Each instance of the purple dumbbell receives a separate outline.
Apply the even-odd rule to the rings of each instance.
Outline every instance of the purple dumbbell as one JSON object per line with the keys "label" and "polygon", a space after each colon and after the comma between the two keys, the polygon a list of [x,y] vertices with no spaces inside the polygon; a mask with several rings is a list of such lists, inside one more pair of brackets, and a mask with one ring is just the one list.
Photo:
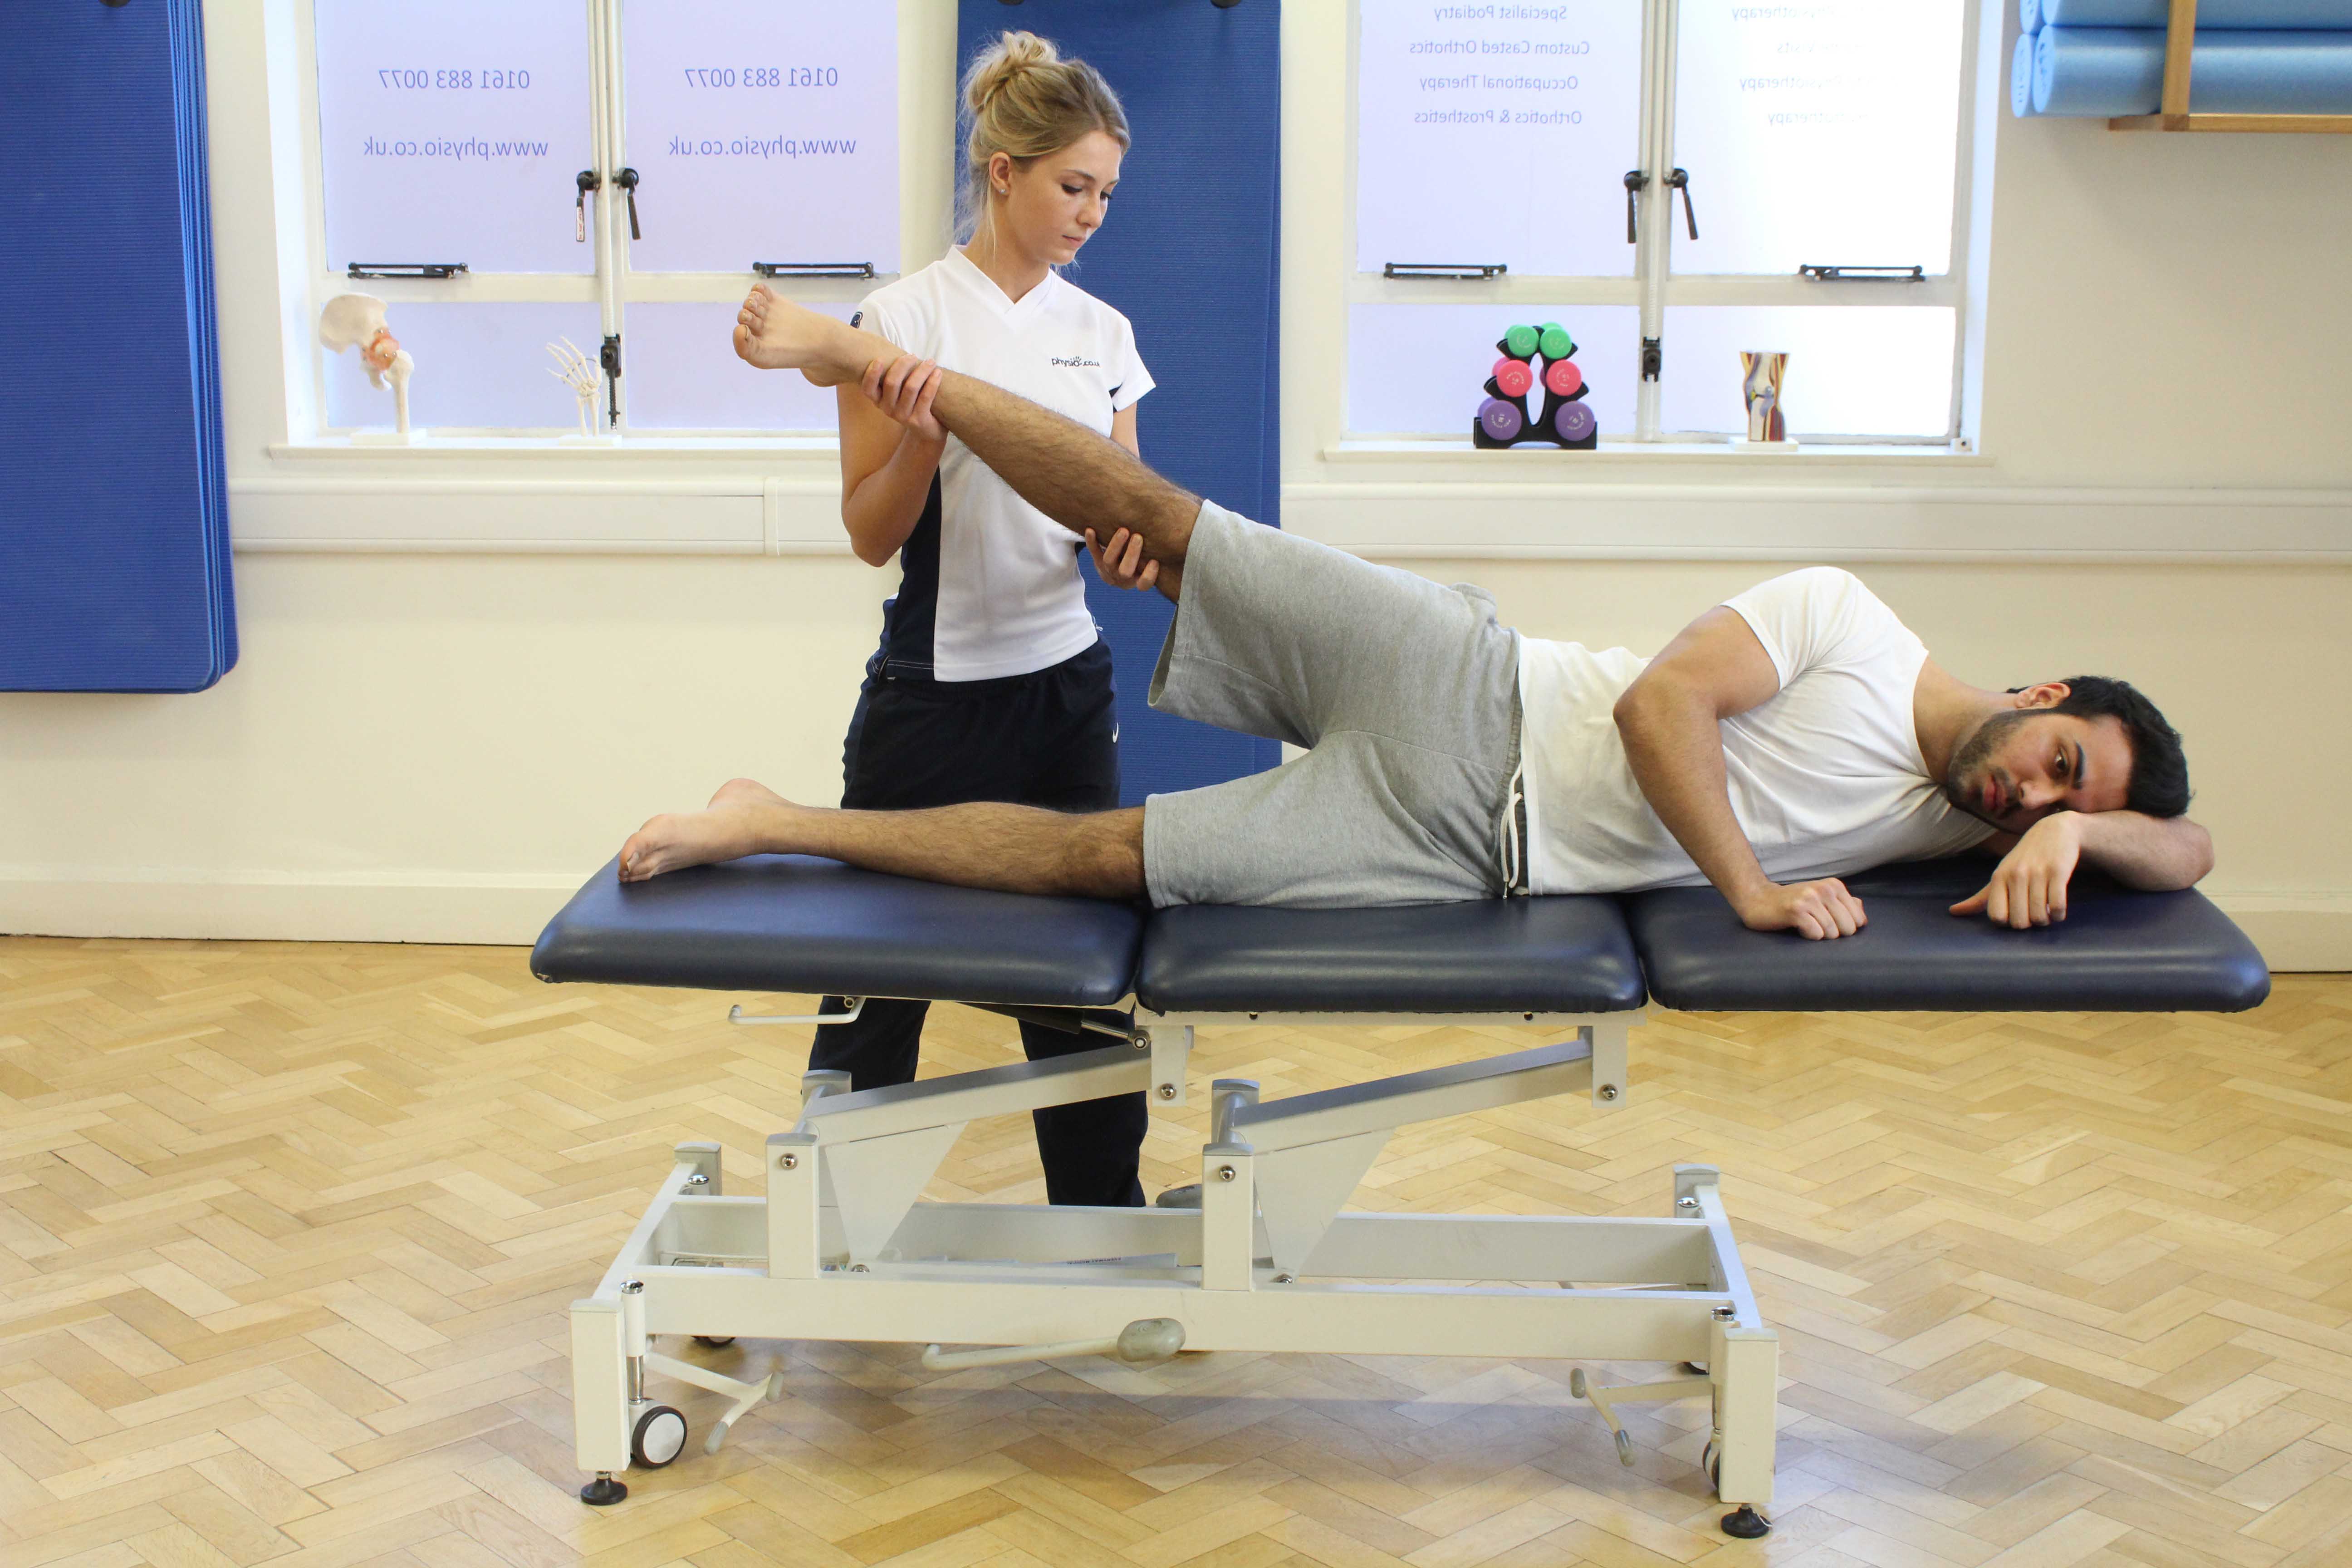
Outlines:
{"label": "purple dumbbell", "polygon": [[1575,401],[1562,405],[1554,415],[1554,426],[1562,440],[1572,443],[1592,437],[1597,428],[1597,417],[1589,404],[1583,401]]}
{"label": "purple dumbbell", "polygon": [[1479,425],[1490,438],[1502,442],[1509,442],[1518,437],[1526,426],[1526,414],[1517,403],[1501,398],[1490,397],[1482,402],[1477,415]]}

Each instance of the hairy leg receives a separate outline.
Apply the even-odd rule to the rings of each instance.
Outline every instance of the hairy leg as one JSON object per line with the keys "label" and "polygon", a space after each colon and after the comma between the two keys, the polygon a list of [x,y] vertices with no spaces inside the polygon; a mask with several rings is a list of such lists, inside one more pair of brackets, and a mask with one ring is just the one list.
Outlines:
{"label": "hairy leg", "polygon": [[[1081,538],[1089,528],[1107,540],[1122,528],[1142,537],[1144,552],[1161,563],[1160,590],[1172,600],[1178,596],[1182,563],[1201,500],[1160,476],[1113,441],[1001,388],[953,372],[941,372],[932,405],[934,416],[1027,501]],[[740,312],[734,336],[738,355],[761,368],[797,368],[818,385],[860,381],[871,396],[903,353],[885,339],[783,300],[761,285],[754,288]]]}
{"label": "hairy leg", "polygon": [[802,853],[829,858],[873,870],[952,885],[1029,893],[1134,900],[1144,896],[1142,808],[1072,815],[1011,804],[979,803],[908,811],[845,811],[798,805],[749,781],[733,781],[703,811],[655,816],[625,842],[621,852],[622,880],[643,880],[664,872],[760,853]]}

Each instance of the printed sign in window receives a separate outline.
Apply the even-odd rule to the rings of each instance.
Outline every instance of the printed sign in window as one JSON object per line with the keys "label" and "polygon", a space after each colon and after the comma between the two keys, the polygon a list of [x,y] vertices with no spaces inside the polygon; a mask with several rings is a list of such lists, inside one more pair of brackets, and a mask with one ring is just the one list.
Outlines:
{"label": "printed sign in window", "polygon": [[638,171],[639,237],[629,247],[635,271],[750,271],[754,262],[872,264],[878,274],[899,268],[897,7],[889,4],[789,5],[773,0],[629,0],[624,14],[627,163]]}
{"label": "printed sign in window", "polygon": [[1361,0],[1359,47],[1358,268],[1376,273],[1388,262],[1506,264],[1514,274],[1623,277],[1632,273],[1635,248],[1625,240],[1623,175],[1636,165],[1643,64],[1643,0],[1583,0],[1571,4],[1451,4],[1442,0]]}
{"label": "printed sign in window", "polygon": [[575,241],[576,174],[592,163],[587,8],[577,0],[314,0],[320,114],[329,266],[338,271],[355,262],[463,262],[474,272],[586,273],[594,269],[594,247]]}
{"label": "printed sign in window", "polygon": [[1679,233],[1673,242],[1673,267],[1681,273],[1789,274],[1806,262],[1920,266],[1932,275],[1948,271],[1951,247],[1963,8],[1960,0],[1823,0],[1760,4],[1744,0],[1681,0],[1675,162],[1687,169],[1701,233],[1696,242]]}

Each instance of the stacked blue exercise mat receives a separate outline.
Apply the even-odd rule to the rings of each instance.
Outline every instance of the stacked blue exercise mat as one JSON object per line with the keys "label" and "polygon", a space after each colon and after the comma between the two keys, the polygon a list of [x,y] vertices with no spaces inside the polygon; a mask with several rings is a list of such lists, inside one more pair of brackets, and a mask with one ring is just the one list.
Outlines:
{"label": "stacked blue exercise mat", "polygon": [[236,659],[212,272],[199,0],[11,5],[0,55],[0,162],[10,180],[10,221],[0,226],[0,690],[195,691],[215,683]]}
{"label": "stacked blue exercise mat", "polygon": [[[2190,111],[2201,113],[2352,114],[2352,0],[2200,0],[2190,64]],[[2160,105],[2168,9],[2168,0],[2018,0],[2021,30],[2012,59],[2011,100],[2014,114],[2101,118],[2157,113]]]}

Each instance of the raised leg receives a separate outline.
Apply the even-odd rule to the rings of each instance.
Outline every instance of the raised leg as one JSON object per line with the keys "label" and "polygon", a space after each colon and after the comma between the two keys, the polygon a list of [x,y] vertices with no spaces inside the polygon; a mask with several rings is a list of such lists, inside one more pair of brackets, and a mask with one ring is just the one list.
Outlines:
{"label": "raised leg", "polygon": [[[1107,541],[1121,527],[1141,536],[1148,556],[1162,563],[1161,591],[1172,599],[1199,499],[1160,477],[1117,444],[1058,415],[982,381],[945,371],[932,405],[935,416],[1021,496],[1078,537],[1090,527]],[[764,284],[753,288],[740,315],[734,340],[739,356],[761,368],[795,368],[821,385],[861,380],[874,384],[902,352],[886,340],[777,298]]]}

